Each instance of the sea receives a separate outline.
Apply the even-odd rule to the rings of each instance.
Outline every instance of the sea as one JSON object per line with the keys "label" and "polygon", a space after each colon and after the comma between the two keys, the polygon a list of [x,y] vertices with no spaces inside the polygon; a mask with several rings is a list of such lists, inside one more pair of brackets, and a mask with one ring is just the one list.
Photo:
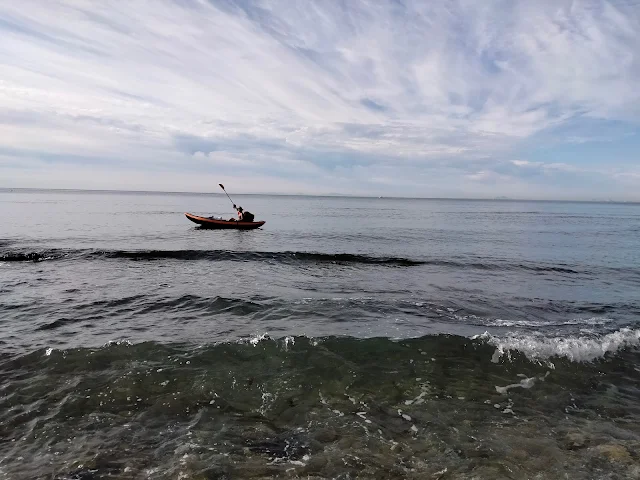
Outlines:
{"label": "sea", "polygon": [[0,478],[64,480],[115,479],[640,479],[640,204],[624,203],[233,195],[231,199],[267,223],[259,230],[202,230],[183,214],[234,216],[230,200],[219,194],[97,192],[0,189]]}

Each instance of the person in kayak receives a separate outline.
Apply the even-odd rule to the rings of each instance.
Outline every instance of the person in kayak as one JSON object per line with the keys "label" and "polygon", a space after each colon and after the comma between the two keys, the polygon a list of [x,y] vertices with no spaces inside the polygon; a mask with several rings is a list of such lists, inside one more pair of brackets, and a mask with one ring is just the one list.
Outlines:
{"label": "person in kayak", "polygon": [[243,211],[243,209],[241,206],[237,207],[234,203],[233,207],[237,210],[238,216],[238,221],[253,222],[254,218],[254,215],[247,211]]}
{"label": "person in kayak", "polygon": [[236,207],[234,203],[234,207],[237,211],[238,219],[238,221],[243,221],[243,209],[241,206],[237,207]]}

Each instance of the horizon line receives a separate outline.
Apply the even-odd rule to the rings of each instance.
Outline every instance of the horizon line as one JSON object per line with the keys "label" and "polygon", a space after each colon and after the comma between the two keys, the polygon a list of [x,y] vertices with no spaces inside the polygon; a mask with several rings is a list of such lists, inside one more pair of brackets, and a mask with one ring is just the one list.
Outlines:
{"label": "horizon line", "polygon": [[[640,200],[588,199],[556,199],[552,198],[546,199],[520,198],[504,196],[488,197],[425,197],[386,195],[363,195],[332,193],[320,194],[298,193],[267,193],[263,192],[241,193],[236,192],[235,195],[272,196],[295,197],[310,197],[388,199],[411,200],[456,200],[479,201],[510,201],[533,202],[554,202],[577,203],[609,203],[632,204],[640,204]],[[209,195],[225,195],[218,192],[199,192],[177,191],[147,190],[90,189],[70,188],[5,187],[0,187],[0,192],[11,192],[15,191],[28,192],[38,192],[96,193],[155,194],[178,195],[192,195],[196,196]]]}

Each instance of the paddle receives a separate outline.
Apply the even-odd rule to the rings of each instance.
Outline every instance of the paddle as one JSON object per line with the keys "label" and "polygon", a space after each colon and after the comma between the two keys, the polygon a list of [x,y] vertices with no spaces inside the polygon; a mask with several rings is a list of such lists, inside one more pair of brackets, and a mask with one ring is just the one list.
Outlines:
{"label": "paddle", "polygon": [[234,208],[235,208],[236,205],[235,204],[230,197],[226,191],[223,185],[224,184],[219,184],[219,185],[223,190],[231,202]]}

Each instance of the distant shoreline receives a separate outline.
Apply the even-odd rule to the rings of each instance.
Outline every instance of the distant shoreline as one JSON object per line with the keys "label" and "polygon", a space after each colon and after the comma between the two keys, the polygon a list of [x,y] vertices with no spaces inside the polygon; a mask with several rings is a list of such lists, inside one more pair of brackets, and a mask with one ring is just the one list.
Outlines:
{"label": "distant shoreline", "polygon": [[[636,205],[640,204],[640,200],[602,200],[594,199],[590,200],[578,199],[544,199],[514,198],[501,196],[497,197],[471,197],[467,198],[453,197],[413,197],[368,195],[370,196],[342,194],[336,193],[328,194],[280,193],[235,193],[235,195],[242,196],[302,197],[319,198],[353,198],[389,200],[421,200],[444,201],[482,201],[505,202],[535,202],[558,203],[580,203],[603,204],[627,204]],[[138,190],[90,189],[66,189],[50,188],[0,187],[0,193],[69,193],[92,194],[116,194],[151,195],[199,196],[223,195],[223,193],[213,192],[194,192],[172,191]]]}

